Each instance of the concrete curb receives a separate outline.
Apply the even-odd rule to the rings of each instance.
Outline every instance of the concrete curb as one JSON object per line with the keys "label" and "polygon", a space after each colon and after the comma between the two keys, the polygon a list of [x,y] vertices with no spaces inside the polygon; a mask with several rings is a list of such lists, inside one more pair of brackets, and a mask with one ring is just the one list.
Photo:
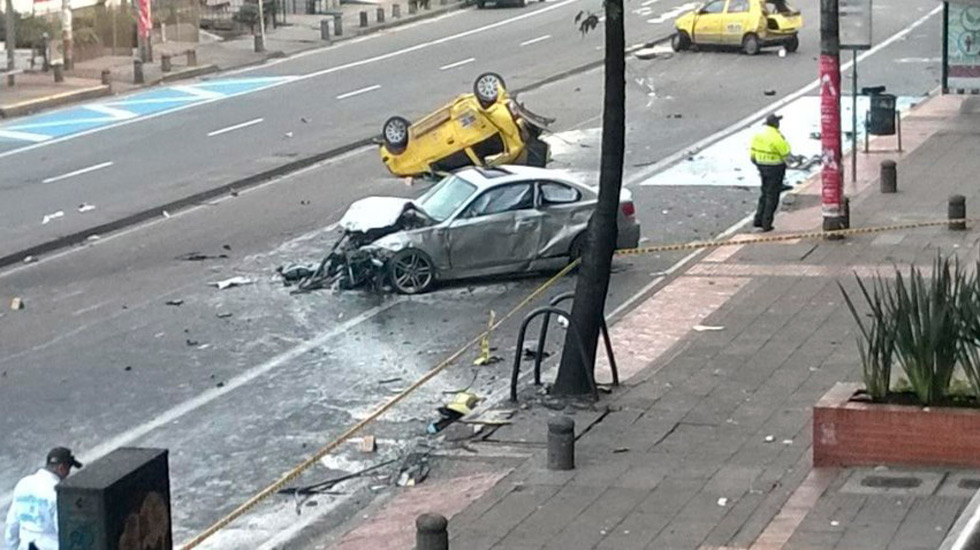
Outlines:
{"label": "concrete curb", "polygon": [[[97,226],[62,236],[0,257],[0,269],[20,263],[26,256],[38,256],[85,242],[91,235],[102,235],[144,222],[162,215],[164,211],[171,213],[226,194],[236,190],[246,189],[356,149],[372,144],[376,136],[371,136],[301,159],[231,182],[172,201],[160,206],[149,208]],[[604,60],[600,59],[572,69],[564,71],[533,84],[514,90],[514,94],[533,90],[569,77],[601,66]],[[630,55],[635,51],[645,47],[650,47],[670,39],[669,35],[647,43],[628,48],[625,54]]]}
{"label": "concrete curb", "polygon": [[0,118],[11,118],[25,115],[42,110],[95,98],[111,95],[111,87],[106,84],[57,94],[8,105],[0,105]]}
{"label": "concrete curb", "polygon": [[193,67],[178,71],[169,73],[164,75],[159,79],[158,83],[167,83],[175,81],[197,77],[218,72],[220,68],[216,65],[211,64],[197,67]]}

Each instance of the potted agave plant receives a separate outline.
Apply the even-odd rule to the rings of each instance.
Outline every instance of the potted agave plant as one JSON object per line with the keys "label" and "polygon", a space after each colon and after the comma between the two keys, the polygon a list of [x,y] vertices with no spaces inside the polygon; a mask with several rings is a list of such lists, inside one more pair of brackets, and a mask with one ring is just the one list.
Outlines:
{"label": "potted agave plant", "polygon": [[[866,282],[857,277],[857,284],[868,312],[863,314],[842,285],[838,284],[856,324],[864,385],[839,383],[815,405],[813,417],[813,466],[902,465],[939,466],[980,466],[980,334],[980,280],[975,273],[966,273],[956,259],[937,257],[928,278],[914,265],[905,274],[896,267],[893,279],[878,275]],[[901,385],[895,376],[898,371],[905,375]]]}

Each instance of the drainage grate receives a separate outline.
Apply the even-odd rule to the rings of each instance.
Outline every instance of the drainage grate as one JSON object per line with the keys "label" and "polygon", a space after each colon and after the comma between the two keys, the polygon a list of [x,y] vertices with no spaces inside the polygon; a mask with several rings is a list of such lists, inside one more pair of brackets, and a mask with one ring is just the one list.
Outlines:
{"label": "drainage grate", "polygon": [[922,484],[922,480],[916,477],[901,477],[874,475],[871,475],[861,479],[861,485],[865,487],[891,489],[912,489],[918,487]]}
{"label": "drainage grate", "polygon": [[959,480],[959,482],[957,485],[959,488],[974,491],[980,490],[980,479],[972,478],[964,478]]}

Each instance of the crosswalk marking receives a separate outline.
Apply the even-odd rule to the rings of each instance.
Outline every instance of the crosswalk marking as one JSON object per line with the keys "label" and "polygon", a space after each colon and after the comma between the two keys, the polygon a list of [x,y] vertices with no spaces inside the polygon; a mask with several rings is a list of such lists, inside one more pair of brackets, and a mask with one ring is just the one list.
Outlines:
{"label": "crosswalk marking", "polygon": [[0,138],[4,138],[22,141],[27,141],[37,143],[52,139],[52,137],[48,135],[12,130],[4,130],[0,129]]}

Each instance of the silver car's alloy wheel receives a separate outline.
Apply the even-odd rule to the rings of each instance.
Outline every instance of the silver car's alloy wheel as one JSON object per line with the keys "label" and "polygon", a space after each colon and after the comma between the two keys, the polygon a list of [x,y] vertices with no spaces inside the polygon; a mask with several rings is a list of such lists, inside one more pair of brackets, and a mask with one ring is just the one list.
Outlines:
{"label": "silver car's alloy wheel", "polygon": [[412,249],[399,251],[390,261],[389,275],[391,284],[401,294],[414,294],[423,293],[431,287],[435,279],[435,272],[431,260],[423,252]]}

